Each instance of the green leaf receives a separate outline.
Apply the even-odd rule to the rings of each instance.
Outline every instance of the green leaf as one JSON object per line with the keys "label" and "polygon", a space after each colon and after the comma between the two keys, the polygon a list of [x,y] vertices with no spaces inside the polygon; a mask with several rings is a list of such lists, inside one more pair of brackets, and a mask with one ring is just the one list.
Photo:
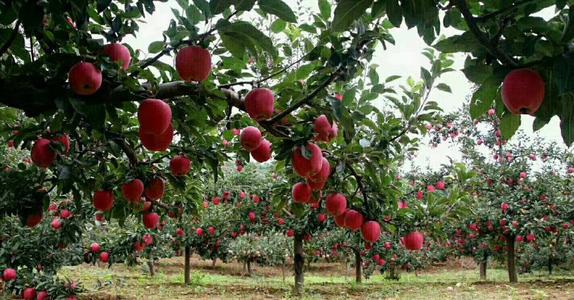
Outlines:
{"label": "green leaf", "polygon": [[277,33],[281,32],[285,29],[287,24],[284,20],[280,19],[276,19],[271,25],[271,30],[273,33]]}
{"label": "green leaf", "polygon": [[477,49],[481,49],[482,46],[470,32],[466,32],[461,35],[454,36],[441,40],[433,46],[440,51],[445,53],[466,52],[473,52]]}
{"label": "green leaf", "polygon": [[235,6],[238,11],[249,11],[254,7],[256,0],[239,0],[239,1]]}
{"label": "green leaf", "polygon": [[371,17],[376,18],[377,18],[383,15],[383,14],[386,10],[386,0],[377,0],[373,5],[371,9]]}
{"label": "green leaf", "polygon": [[161,41],[153,41],[148,47],[148,52],[151,53],[158,53],[164,49],[166,45],[165,46],[165,42]]}
{"label": "green leaf", "polygon": [[400,27],[401,25],[403,16],[401,8],[399,4],[399,0],[387,0],[386,4],[387,4],[386,8],[387,14],[387,16],[392,25],[396,27]]}
{"label": "green leaf", "polygon": [[356,20],[360,18],[363,14],[372,4],[373,0],[341,0],[338,4],[335,10],[334,14],[335,14],[332,26],[335,31],[341,32],[347,30],[350,25]]}
{"label": "green leaf", "polygon": [[[237,45],[242,44],[244,48],[251,49],[255,45],[274,56],[276,57],[277,51],[271,39],[249,23],[244,21],[239,21],[232,23],[225,23],[225,21],[220,21],[217,25],[219,29],[220,35],[228,35],[227,40],[226,48],[233,54],[233,50],[227,47],[228,45],[232,44],[235,51],[239,50],[238,49]],[[239,39],[235,41],[231,41],[233,37]]]}
{"label": "green leaf", "polygon": [[441,83],[437,85],[437,88],[442,91],[450,93],[452,93],[452,91],[450,87],[449,85],[448,87],[448,85],[444,83]]}
{"label": "green leaf", "polygon": [[331,5],[329,1],[330,0],[319,0],[318,2],[321,18],[322,16],[325,20],[329,20],[331,16],[332,11],[331,10]]}
{"label": "green leaf", "polygon": [[288,22],[293,23],[297,23],[297,18],[295,14],[288,5],[281,0],[259,0],[258,4],[262,11],[276,16]]}
{"label": "green leaf", "polygon": [[486,113],[489,109],[493,107],[493,101],[498,98],[500,98],[499,88],[500,84],[500,80],[497,76],[493,75],[483,82],[473,95],[471,100],[470,107],[470,113],[472,119],[478,119],[482,115]]}
{"label": "green leaf", "polygon": [[210,12],[214,15],[219,14],[223,12],[233,4],[235,4],[236,0],[211,0],[209,3]]}
{"label": "green leaf", "polygon": [[514,115],[509,113],[505,113],[501,118],[500,128],[501,132],[501,137],[506,140],[509,140],[515,133],[520,126],[521,123],[521,119],[520,115]]}

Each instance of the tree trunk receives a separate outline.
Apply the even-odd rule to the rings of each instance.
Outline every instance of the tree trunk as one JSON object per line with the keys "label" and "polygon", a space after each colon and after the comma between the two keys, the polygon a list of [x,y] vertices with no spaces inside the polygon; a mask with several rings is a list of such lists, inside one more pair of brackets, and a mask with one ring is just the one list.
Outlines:
{"label": "tree trunk", "polygon": [[147,263],[149,270],[151,276],[155,276],[155,269],[153,259],[149,259],[147,262]]}
{"label": "tree trunk", "polygon": [[552,262],[553,258],[552,254],[550,254],[548,260],[548,269],[549,275],[552,275],[553,270],[553,266]]}
{"label": "tree trunk", "polygon": [[212,266],[210,267],[214,268],[216,264],[217,260],[217,257],[216,257],[214,258],[213,258],[212,262]]}
{"label": "tree trunk", "polygon": [[297,296],[302,296],[304,292],[304,275],[303,271],[304,263],[303,240],[303,236],[300,234],[296,234],[294,238],[294,269],[295,277],[294,294]]}
{"label": "tree trunk", "polygon": [[509,281],[511,283],[517,283],[518,281],[516,269],[515,252],[515,236],[506,236],[507,240],[507,265],[508,269]]}
{"label": "tree trunk", "polygon": [[285,263],[286,265],[285,259],[282,263],[281,269],[282,271],[282,280],[284,284],[285,282]]}
{"label": "tree trunk", "polygon": [[487,279],[487,262],[485,261],[483,261],[479,263],[480,269],[480,280],[482,281],[486,281]]}
{"label": "tree trunk", "polygon": [[247,260],[247,272],[248,276],[250,276],[251,278],[252,274],[251,261],[252,260]]}
{"label": "tree trunk", "polygon": [[189,285],[191,282],[191,275],[190,277],[191,269],[190,261],[191,257],[191,247],[189,246],[185,246],[184,255],[184,283],[185,285]]}
{"label": "tree trunk", "polygon": [[396,266],[395,262],[391,262],[389,266],[388,273],[386,278],[392,280],[398,280],[399,278],[399,277],[396,271]]}
{"label": "tree trunk", "polygon": [[355,253],[355,279],[356,283],[361,283],[362,281],[362,268],[361,263],[362,265],[362,259],[360,253],[357,249],[353,249]]}

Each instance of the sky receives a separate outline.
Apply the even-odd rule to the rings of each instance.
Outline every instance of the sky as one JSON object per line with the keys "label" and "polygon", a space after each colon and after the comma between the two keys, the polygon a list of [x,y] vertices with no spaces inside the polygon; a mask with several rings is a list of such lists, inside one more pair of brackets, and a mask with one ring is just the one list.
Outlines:
{"label": "sky", "polygon": [[[423,49],[428,47],[418,35],[415,28],[409,30],[404,26],[400,28],[392,29],[391,32],[396,41],[395,45],[389,45],[385,51],[381,46],[376,52],[372,62],[379,65],[378,71],[381,78],[385,78],[392,75],[400,75],[405,79],[410,76],[416,79],[420,78],[420,66],[430,67],[428,61],[421,53]],[[473,86],[468,81],[460,70],[464,63],[465,56],[460,54],[454,56],[455,65],[453,67],[458,71],[445,74],[440,80],[452,88],[452,93],[437,91],[432,93],[430,99],[437,102],[445,112],[451,112],[460,108],[465,100],[471,95]],[[162,32],[167,28],[172,15],[171,8],[178,8],[176,0],[171,0],[164,3],[160,2],[154,2],[157,8],[152,16],[146,18],[146,23],[140,24],[140,30],[137,38],[129,37],[123,41],[146,53],[147,47],[151,42],[162,39]],[[460,153],[453,145],[441,144],[436,148],[432,148],[426,145],[421,146],[416,158],[407,167],[415,167],[437,169],[443,164],[448,163],[450,157],[456,160],[460,159]],[[538,134],[550,142],[564,144],[560,135],[559,120],[555,116],[550,123],[540,130]],[[532,125],[534,118],[529,116],[522,116],[522,125],[519,129],[532,136]],[[299,0],[304,5],[318,12],[317,0]],[[551,17],[553,12],[551,8],[538,14],[544,17]],[[283,0],[294,9],[296,6],[297,0]],[[457,33],[452,30],[443,30],[442,34],[448,36]],[[165,57],[165,62],[170,63],[174,58]]]}

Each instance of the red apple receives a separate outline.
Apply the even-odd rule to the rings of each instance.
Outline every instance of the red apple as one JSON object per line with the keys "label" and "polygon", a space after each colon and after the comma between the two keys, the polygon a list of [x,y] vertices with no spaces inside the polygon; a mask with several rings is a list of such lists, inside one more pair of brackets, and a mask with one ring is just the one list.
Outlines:
{"label": "red apple", "polygon": [[185,232],[182,228],[178,228],[176,231],[176,236],[182,238],[185,236]]}
{"label": "red apple", "polygon": [[137,241],[135,242],[133,247],[136,252],[143,252],[145,249],[145,244],[139,241]]}
{"label": "red apple", "polygon": [[64,151],[66,155],[69,154],[71,148],[69,135],[65,134],[58,134],[58,135],[53,138],[52,137],[52,142],[57,143],[59,143],[63,145]]}
{"label": "red apple", "polygon": [[176,59],[176,69],[179,75],[183,80],[188,82],[195,81],[199,82],[207,80],[211,72],[212,67],[211,56],[208,50],[195,46],[190,46],[179,50]]}
{"label": "red apple", "polygon": [[118,63],[122,66],[123,70],[128,70],[131,60],[131,55],[129,49],[125,46],[121,44],[117,43],[112,43],[105,46],[102,52],[107,56],[114,62]]}
{"label": "red apple", "polygon": [[100,252],[101,250],[101,248],[99,244],[94,242],[90,246],[91,252],[96,254]]}
{"label": "red apple", "polygon": [[306,203],[310,201],[312,194],[312,189],[308,184],[301,182],[299,182],[294,185],[292,189],[292,196],[294,200],[294,202],[299,203]]}
{"label": "red apple", "polygon": [[345,227],[350,229],[354,231],[359,230],[363,224],[364,218],[361,213],[352,209],[350,209],[346,212],[344,221]]}
{"label": "red apple", "polygon": [[51,223],[51,228],[52,226],[53,230],[57,230],[56,231],[61,229],[62,225],[62,223],[60,219],[58,218],[54,218],[52,222]]}
{"label": "red apple", "polygon": [[320,223],[325,223],[327,220],[327,216],[324,214],[319,214],[317,217],[317,221]]}
{"label": "red apple", "polygon": [[41,138],[36,141],[33,146],[31,152],[31,158],[33,163],[39,167],[43,168],[47,168],[52,165],[56,158],[56,154],[51,147],[51,141],[45,138]]}
{"label": "red apple", "polygon": [[60,218],[64,219],[68,219],[72,217],[72,213],[67,209],[63,209],[60,213]]}
{"label": "red apple", "polygon": [[154,241],[153,236],[150,234],[145,234],[142,239],[143,239],[144,243],[146,246],[150,246],[153,245]]}
{"label": "red apple", "polygon": [[310,176],[314,175],[321,171],[323,160],[322,161],[323,156],[320,148],[314,144],[310,143],[305,147],[306,151],[306,155],[302,153],[302,146],[294,149],[292,159],[293,167],[296,173],[300,176],[306,178]]}
{"label": "red apple", "polygon": [[326,210],[334,216],[338,216],[344,213],[347,207],[347,200],[343,194],[339,193],[335,193],[328,195],[326,199]]}
{"label": "red apple", "polygon": [[245,100],[245,106],[246,110],[251,118],[257,120],[262,120],[271,118],[274,112],[274,105],[275,99],[272,91],[266,88],[257,88],[247,93]]}
{"label": "red apple", "polygon": [[36,300],[36,290],[33,288],[30,287],[25,289],[24,290],[22,294],[22,298],[25,300]]}
{"label": "red apple", "polygon": [[112,191],[97,191],[94,195],[93,200],[93,204],[96,209],[102,211],[108,211],[112,209],[114,205],[114,196]]}
{"label": "red apple", "polygon": [[166,131],[158,135],[148,134],[141,132],[141,127],[139,134],[142,145],[147,149],[151,151],[159,151],[159,152],[167,150],[171,144],[173,137],[174,133],[172,125],[170,124]]}
{"label": "red apple", "polygon": [[210,236],[214,236],[216,232],[216,231],[215,227],[211,226],[209,227],[208,228],[208,232]]}
{"label": "red apple", "polygon": [[257,219],[257,217],[255,213],[256,212],[251,211],[250,213],[249,211],[248,217],[251,223],[255,223]]}
{"label": "red apple", "polygon": [[445,182],[444,181],[441,181],[437,182],[435,186],[437,188],[435,189],[441,190],[445,190],[446,186]]}
{"label": "red apple", "polygon": [[43,219],[43,215],[41,211],[38,212],[33,214],[28,215],[26,218],[26,226],[32,228],[36,226],[41,223],[42,219]]}
{"label": "red apple", "polygon": [[96,66],[91,63],[87,62],[79,62],[73,66],[70,70],[68,75],[69,79],[70,87],[76,94],[84,96],[92,95],[96,93],[100,87],[102,83],[102,73]]}
{"label": "red apple", "polygon": [[268,161],[271,157],[272,153],[272,145],[267,139],[263,139],[257,148],[250,152],[252,157],[257,161],[261,163]]}
{"label": "red apple", "polygon": [[379,223],[375,221],[367,221],[362,225],[361,230],[362,235],[365,240],[371,243],[375,243],[379,240],[381,233],[381,228]]}
{"label": "red apple", "polygon": [[511,113],[516,114],[530,114],[532,115],[536,113],[544,100],[545,94],[545,83],[542,77],[535,71],[531,69],[518,69],[510,72],[503,81],[502,90],[502,96],[504,104]]}
{"label": "red apple", "polygon": [[411,250],[421,250],[423,247],[424,240],[424,236],[421,232],[415,231],[406,235],[403,240],[404,245],[406,249]]}
{"label": "red apple", "polygon": [[203,236],[203,230],[202,228],[198,228],[196,231],[196,233],[199,237]]}
{"label": "red apple", "polygon": [[345,211],[339,215],[335,217],[335,221],[336,225],[342,228],[345,228],[345,217],[347,210],[346,208]]}
{"label": "red apple", "polygon": [[221,201],[222,200],[218,197],[214,197],[212,201],[215,206],[216,206],[220,205]]}
{"label": "red apple", "polygon": [[49,300],[49,296],[50,297],[48,293],[46,292],[48,291],[40,291],[37,295],[37,296],[36,300]]}
{"label": "red apple", "polygon": [[144,193],[146,198],[150,200],[156,200],[162,198],[164,194],[165,188],[165,183],[163,179],[158,177],[156,177],[151,180],[145,188]]}
{"label": "red apple", "polygon": [[142,101],[138,109],[138,119],[140,126],[140,133],[151,135],[160,135],[166,131],[170,127],[172,120],[172,111],[169,105],[164,101],[157,99],[150,99],[152,98]]}
{"label": "red apple", "polygon": [[330,175],[331,171],[330,163],[327,159],[323,157],[322,160],[321,170],[316,174],[308,177],[308,181],[314,190],[321,190],[328,179]]}
{"label": "red apple", "polygon": [[287,236],[290,237],[294,237],[295,235],[295,231],[293,229],[289,229],[287,232]]}
{"label": "red apple", "polygon": [[260,144],[262,140],[262,135],[259,129],[255,127],[251,126],[245,128],[241,131],[240,138],[240,142],[242,146],[245,150],[250,152],[256,149]]}
{"label": "red apple", "polygon": [[180,155],[175,157],[170,161],[170,166],[171,172],[173,176],[183,176],[188,175],[191,169],[191,160],[189,159],[184,155]]}
{"label": "red apple", "polygon": [[139,179],[135,179],[131,181],[122,185],[122,194],[124,198],[130,202],[140,202],[144,191],[144,183]]}
{"label": "red apple", "polygon": [[7,281],[5,282],[16,280],[17,276],[17,274],[16,270],[11,268],[8,268],[3,271],[3,275],[2,277],[3,281]]}
{"label": "red apple", "polygon": [[144,226],[148,229],[156,229],[158,226],[160,221],[160,217],[157,213],[151,212],[152,213],[148,213],[144,214],[143,219]]}
{"label": "red apple", "polygon": [[100,261],[103,263],[107,263],[109,262],[109,258],[110,256],[108,252],[101,252],[100,255]]}
{"label": "red apple", "polygon": [[317,135],[316,138],[319,141],[325,141],[325,142],[329,141],[329,137],[331,129],[331,125],[327,117],[323,114],[316,118],[314,122],[314,130]]}

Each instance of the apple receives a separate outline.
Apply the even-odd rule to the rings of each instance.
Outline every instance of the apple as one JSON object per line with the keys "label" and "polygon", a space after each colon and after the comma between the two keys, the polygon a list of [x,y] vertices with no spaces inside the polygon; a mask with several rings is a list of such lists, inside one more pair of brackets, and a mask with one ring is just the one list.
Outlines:
{"label": "apple", "polygon": [[489,109],[487,113],[488,115],[488,116],[492,117],[496,115],[496,110],[494,108],[490,108],[492,109]]}
{"label": "apple", "polygon": [[216,232],[216,231],[215,227],[211,226],[209,227],[208,228],[208,232],[210,236],[214,236]]}
{"label": "apple", "polygon": [[96,254],[100,252],[101,251],[101,247],[97,242],[96,244],[95,242],[90,245],[91,252]]}
{"label": "apple", "polygon": [[295,203],[307,203],[310,201],[312,194],[312,189],[307,183],[299,182],[294,185],[292,189],[292,196]]}
{"label": "apple", "polygon": [[63,209],[60,213],[60,218],[64,219],[68,219],[72,217],[73,215],[69,210],[65,209]]}
{"label": "apple", "polygon": [[381,228],[379,223],[375,221],[366,221],[361,227],[361,232],[365,240],[371,243],[375,243],[379,240],[381,233]]}
{"label": "apple", "polygon": [[377,263],[379,266],[385,266],[386,264],[386,263],[385,259],[382,259],[382,258],[378,260]]}
{"label": "apple", "polygon": [[33,288],[30,287],[25,289],[24,290],[22,294],[22,298],[25,300],[36,300],[36,290]]}
{"label": "apple", "polygon": [[335,97],[336,100],[340,102],[342,102],[344,98],[345,97],[341,94],[336,94]]}
{"label": "apple", "polygon": [[392,243],[390,242],[385,242],[384,244],[384,248],[387,250],[391,250],[392,248]]}
{"label": "apple", "polygon": [[139,131],[140,140],[143,146],[147,149],[151,151],[156,151],[160,152],[168,149],[173,139],[174,131],[172,125],[170,124],[167,129],[162,133],[158,135],[148,134],[142,132],[140,126],[140,133]]}
{"label": "apple", "polygon": [[329,134],[331,129],[331,125],[327,117],[323,114],[316,118],[314,122],[314,130],[316,134],[317,134],[316,139],[320,141],[325,141],[325,142],[329,141]]}
{"label": "apple", "polygon": [[272,145],[267,139],[263,139],[257,148],[250,152],[253,159],[261,163],[268,161],[271,157],[272,153]]}
{"label": "apple", "polygon": [[62,144],[66,155],[69,154],[71,147],[69,135],[65,134],[58,134],[58,135],[52,138],[52,142]]}
{"label": "apple", "polygon": [[338,128],[337,123],[333,122],[333,123],[330,130],[329,129],[328,142],[329,142],[336,138],[338,135]]}
{"label": "apple", "polygon": [[199,237],[203,236],[203,230],[202,228],[198,228],[196,231],[196,233]]}
{"label": "apple", "polygon": [[121,44],[117,43],[112,43],[104,46],[103,53],[107,56],[114,62],[118,63],[122,66],[123,70],[128,70],[131,60],[131,55],[129,49],[125,46]]}
{"label": "apple", "polygon": [[527,173],[525,172],[520,172],[519,177],[521,179],[526,179],[527,177]]}
{"label": "apple", "polygon": [[287,236],[290,237],[294,237],[295,235],[295,231],[293,229],[289,229],[287,232]]}
{"label": "apple", "polygon": [[251,126],[245,128],[241,131],[240,138],[240,143],[245,150],[250,152],[256,149],[260,144],[262,140],[262,135],[259,129],[255,127]]}
{"label": "apple", "polygon": [[336,225],[342,228],[345,228],[345,217],[347,209],[343,212],[343,213],[335,217],[335,221]]}
{"label": "apple", "polygon": [[100,261],[103,263],[107,263],[109,262],[109,258],[110,256],[108,252],[101,252],[100,255]]}
{"label": "apple", "polygon": [[184,81],[189,82],[194,81],[198,82],[207,80],[212,70],[212,66],[211,55],[208,50],[195,46],[189,46],[179,50],[176,57],[176,69],[179,75]]}
{"label": "apple", "polygon": [[401,200],[398,203],[398,208],[401,209],[407,209],[409,208],[408,203],[407,201]]}
{"label": "apple", "polygon": [[421,232],[415,231],[408,234],[403,238],[403,242],[406,249],[411,250],[420,250],[423,248],[424,240],[424,236]]}
{"label": "apple", "polygon": [[536,240],[536,236],[532,233],[531,233],[527,235],[526,238],[527,242],[534,242]]}
{"label": "apple", "polygon": [[343,194],[339,193],[335,193],[328,195],[326,199],[326,208],[328,212],[334,216],[338,216],[344,213],[347,207],[347,200]]}
{"label": "apple", "polygon": [[104,222],[105,220],[105,218],[103,214],[98,212],[98,213],[95,214],[95,218],[97,222]]}
{"label": "apple", "polygon": [[222,200],[218,197],[214,197],[212,201],[215,206],[216,206],[220,205],[221,201]]}
{"label": "apple", "polygon": [[322,167],[323,161],[322,159],[323,157],[321,150],[318,146],[310,142],[305,148],[307,154],[303,154],[302,151],[303,146],[298,147],[297,146],[293,152],[292,161],[295,172],[300,176],[306,178],[310,176],[314,175],[320,172]]}
{"label": "apple", "polygon": [[153,236],[150,234],[145,234],[142,239],[143,239],[144,243],[146,246],[150,246],[153,245],[154,241]]}
{"label": "apple", "polygon": [[40,291],[37,295],[37,296],[36,300],[49,300],[50,297],[48,293],[46,292],[48,291]]}
{"label": "apple", "polygon": [[355,210],[351,209],[350,209],[345,213],[345,217],[344,221],[345,227],[350,229],[354,231],[359,230],[363,224],[364,218],[361,213]]}
{"label": "apple", "polygon": [[176,231],[176,236],[182,238],[185,236],[185,233],[183,229],[182,228],[178,228]]}
{"label": "apple", "polygon": [[437,182],[435,187],[437,188],[435,189],[441,190],[445,190],[446,186],[445,182],[443,181],[438,181],[440,182]]}
{"label": "apple", "polygon": [[101,86],[102,82],[102,74],[100,70],[93,64],[88,62],[80,62],[71,67],[68,75],[70,86],[74,93],[78,95],[87,96],[95,94]]}
{"label": "apple", "polygon": [[184,155],[180,155],[175,157],[170,161],[170,166],[171,172],[173,176],[183,176],[188,175],[191,169],[191,160],[189,159]]}
{"label": "apple", "polygon": [[47,168],[51,166],[56,158],[56,154],[51,147],[51,141],[45,138],[41,138],[36,141],[33,146],[31,152],[31,158],[33,163],[37,166],[41,168]]}
{"label": "apple", "polygon": [[429,193],[433,193],[437,191],[436,190],[434,186],[430,185],[427,186],[427,190]]}
{"label": "apple", "polygon": [[324,184],[319,186],[321,186],[321,188],[315,189],[314,187],[314,190],[321,190],[324,185],[328,179],[330,175],[331,171],[330,163],[327,159],[323,157],[322,160],[321,170],[317,173],[308,177],[308,181],[314,183],[322,183]]}
{"label": "apple", "polygon": [[153,201],[153,200],[157,200],[163,197],[165,189],[165,183],[163,179],[158,177],[154,177],[148,184],[145,188],[144,190],[144,194],[146,198]]}
{"label": "apple", "polygon": [[510,206],[508,203],[502,203],[501,205],[501,209],[503,214],[507,214],[505,213],[509,210]]}
{"label": "apple", "polygon": [[324,214],[319,214],[317,217],[317,221],[320,223],[325,223],[327,220],[327,216]]}
{"label": "apple", "polygon": [[422,191],[418,191],[417,194],[417,198],[420,202],[421,199],[422,201],[424,197],[424,193]]}
{"label": "apple", "polygon": [[502,86],[502,94],[503,102],[509,111],[514,114],[529,114],[533,115],[537,112],[544,100],[545,94],[545,83],[542,77],[535,71],[531,69],[524,68],[511,71],[504,80]]}
{"label": "apple", "polygon": [[257,217],[255,213],[255,212],[252,211],[248,213],[248,217],[251,223],[255,223],[257,219]]}
{"label": "apple", "polygon": [[133,246],[133,247],[136,252],[143,252],[145,249],[145,244],[139,241],[136,241]]}
{"label": "apple", "polygon": [[142,101],[138,109],[138,119],[140,126],[140,133],[151,135],[160,135],[166,131],[170,127],[172,120],[172,111],[169,105],[165,102],[159,99],[150,99],[152,98]]}
{"label": "apple", "polygon": [[247,93],[245,100],[245,106],[246,110],[251,118],[255,120],[262,120],[271,118],[274,112],[274,105],[275,99],[272,91],[266,88],[257,88]]}
{"label": "apple", "polygon": [[7,281],[5,282],[16,280],[17,276],[17,274],[16,270],[11,268],[8,268],[3,271],[3,275],[2,277],[3,281]]}
{"label": "apple", "polygon": [[152,213],[148,213],[144,214],[143,219],[144,226],[148,229],[152,229],[152,230],[157,228],[159,224],[160,220],[160,216],[156,213],[154,212],[150,212]]}
{"label": "apple", "polygon": [[112,209],[114,205],[114,196],[112,191],[97,191],[94,195],[93,200],[93,204],[96,209],[100,211],[108,211]]}
{"label": "apple", "polygon": [[60,219],[58,218],[54,218],[52,222],[51,223],[51,228],[52,226],[53,230],[57,230],[56,231],[61,229],[62,225],[62,223]]}
{"label": "apple", "polygon": [[122,185],[122,194],[124,198],[130,202],[140,202],[144,191],[144,183],[139,179],[134,179],[129,182]]}
{"label": "apple", "polygon": [[39,211],[39,212],[31,214],[30,213],[27,217],[26,215],[26,226],[32,228],[36,226],[42,222],[43,216],[42,211]]}

